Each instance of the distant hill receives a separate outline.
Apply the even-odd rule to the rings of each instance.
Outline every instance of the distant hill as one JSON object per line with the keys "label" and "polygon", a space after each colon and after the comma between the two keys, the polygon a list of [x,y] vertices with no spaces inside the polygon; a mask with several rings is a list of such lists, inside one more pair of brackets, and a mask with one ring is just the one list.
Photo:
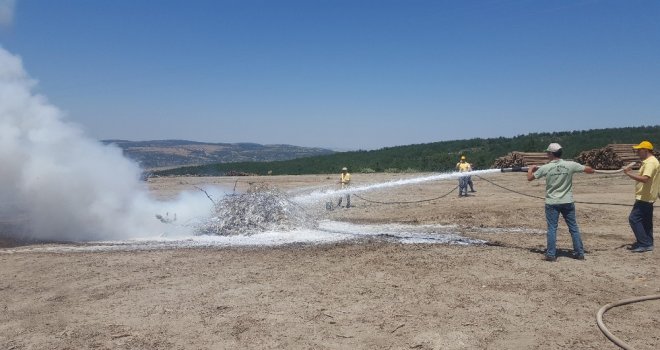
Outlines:
{"label": "distant hill", "polygon": [[198,165],[213,163],[242,162],[257,162],[280,161],[306,157],[332,154],[334,151],[328,149],[303,147],[288,145],[264,145],[252,143],[208,143],[180,140],[131,141],[123,140],[102,140],[103,144],[114,144],[120,147],[126,156],[136,161],[144,168],[149,169]]}
{"label": "distant hill", "polygon": [[345,165],[351,172],[444,171],[453,169],[460,155],[466,155],[471,163],[478,169],[490,168],[496,158],[513,151],[532,152],[542,152],[549,143],[558,142],[564,146],[564,158],[572,158],[582,151],[601,147],[615,143],[637,143],[643,140],[649,140],[660,147],[660,125],[648,126],[545,133],[533,133],[507,138],[503,137],[486,139],[480,138],[457,140],[383,148],[378,150],[342,152],[327,155],[272,162],[246,162],[215,164],[193,167],[185,167],[153,173],[157,175],[187,175],[216,176],[236,172],[281,175],[336,173]]}

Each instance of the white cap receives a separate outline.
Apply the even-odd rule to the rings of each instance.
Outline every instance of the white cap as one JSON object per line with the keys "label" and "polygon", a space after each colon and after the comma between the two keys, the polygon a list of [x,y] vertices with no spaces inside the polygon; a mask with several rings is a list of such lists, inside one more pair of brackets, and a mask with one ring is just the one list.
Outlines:
{"label": "white cap", "polygon": [[560,144],[556,143],[551,143],[546,150],[546,152],[551,152],[553,153],[558,151],[562,149],[562,147]]}
{"label": "white cap", "polygon": [[342,170],[343,171],[347,171],[348,170],[347,167],[343,167]]}

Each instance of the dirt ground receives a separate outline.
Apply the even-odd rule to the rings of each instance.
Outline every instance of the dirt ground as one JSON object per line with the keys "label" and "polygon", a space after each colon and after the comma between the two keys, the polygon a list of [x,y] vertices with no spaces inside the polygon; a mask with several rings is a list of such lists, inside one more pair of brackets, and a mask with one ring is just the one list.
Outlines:
{"label": "dirt ground", "polygon": [[[417,349],[617,349],[597,328],[595,314],[602,305],[625,298],[660,293],[660,252],[634,254],[624,248],[634,240],[626,219],[631,207],[577,203],[577,214],[587,252],[586,261],[572,260],[570,238],[562,221],[559,232],[560,259],[554,263],[542,261],[545,245],[543,201],[508,191],[475,177],[476,194],[460,199],[455,191],[440,200],[409,204],[377,204],[353,196],[354,208],[325,212],[329,219],[363,223],[455,224],[465,236],[487,240],[487,245],[396,244],[374,239],[328,244],[249,248],[179,249],[146,251],[53,253],[37,252],[12,253],[9,248],[0,249],[0,349],[9,349]],[[660,300],[611,309],[604,318],[611,331],[637,349],[660,349]],[[250,182],[265,182],[287,191],[332,186],[338,175],[233,178],[159,178],[148,181],[151,190],[162,199],[197,185],[220,184],[243,192]],[[633,182],[623,175],[579,175],[575,177],[576,201],[632,204]],[[419,200],[441,196],[454,188],[456,180],[430,182],[358,194],[363,198],[383,202]],[[528,183],[522,174],[491,174],[483,177],[495,183],[531,195],[543,195],[543,182]],[[382,174],[353,174],[354,186],[420,175]]]}

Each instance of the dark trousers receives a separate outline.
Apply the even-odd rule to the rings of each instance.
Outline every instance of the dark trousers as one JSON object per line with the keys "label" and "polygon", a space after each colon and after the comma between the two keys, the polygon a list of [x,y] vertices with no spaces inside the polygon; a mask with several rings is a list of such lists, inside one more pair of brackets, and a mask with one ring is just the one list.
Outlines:
{"label": "dark trousers", "polygon": [[471,192],[475,192],[473,187],[473,183],[471,177],[472,176],[467,176],[467,184],[469,187]]}
{"label": "dark trousers", "polygon": [[638,246],[646,247],[653,246],[653,203],[637,200],[634,205],[629,217],[629,222],[637,241]]}
{"label": "dark trousers", "polygon": [[[351,207],[350,194],[346,194],[346,208],[350,208]],[[337,207],[341,207],[342,203],[342,197],[340,197],[338,201]]]}

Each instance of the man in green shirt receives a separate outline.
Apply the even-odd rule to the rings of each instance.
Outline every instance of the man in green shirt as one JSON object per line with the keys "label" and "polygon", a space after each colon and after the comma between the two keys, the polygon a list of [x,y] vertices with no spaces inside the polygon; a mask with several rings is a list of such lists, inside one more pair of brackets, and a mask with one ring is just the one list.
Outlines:
{"label": "man in green shirt", "polygon": [[635,174],[628,168],[624,169],[625,174],[636,181],[635,192],[635,202],[632,210],[629,216],[629,222],[637,241],[631,247],[632,252],[642,253],[653,250],[653,207],[660,190],[660,165],[657,158],[653,154],[653,145],[648,141],[644,141],[633,147],[642,161],[639,173]]}
{"label": "man in green shirt", "polygon": [[527,176],[528,182],[544,177],[546,178],[545,212],[547,224],[547,247],[545,257],[546,261],[556,261],[556,233],[558,225],[559,214],[562,215],[567,225],[572,238],[574,254],[574,257],[579,260],[584,260],[584,249],[576,219],[572,188],[572,178],[574,173],[584,172],[592,175],[595,171],[590,167],[571,161],[566,161],[561,158],[563,151],[561,146],[557,143],[551,143],[546,150],[546,153],[550,162],[540,167],[536,165],[529,167]]}

